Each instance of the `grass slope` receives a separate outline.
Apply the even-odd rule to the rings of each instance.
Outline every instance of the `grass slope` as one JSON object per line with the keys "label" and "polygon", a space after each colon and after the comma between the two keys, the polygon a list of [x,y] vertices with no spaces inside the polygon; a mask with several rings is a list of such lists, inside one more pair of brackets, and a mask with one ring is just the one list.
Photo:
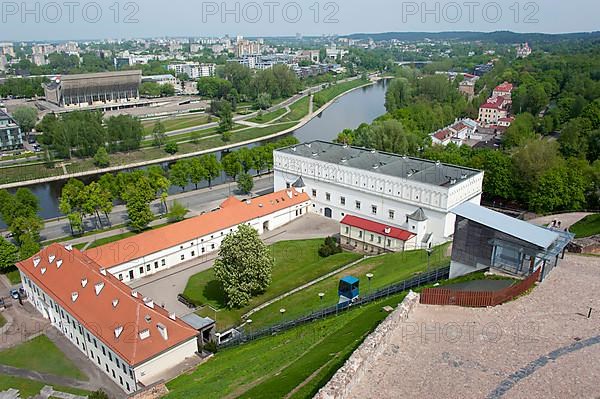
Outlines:
{"label": "grass slope", "polygon": [[87,376],[82,373],[54,344],[46,335],[41,335],[33,339],[17,346],[0,352],[0,364],[45,373],[82,380],[87,380]]}
{"label": "grass slope", "polygon": [[[356,260],[360,258],[359,255],[346,252],[327,258],[320,258],[317,251],[324,239],[309,240],[286,241],[273,244],[270,248],[275,260],[272,278],[272,283],[267,292],[252,299],[249,305],[241,309],[226,309],[225,300],[220,283],[216,280],[212,269],[196,274],[190,278],[184,292],[185,296],[196,304],[207,305],[220,309],[216,316],[218,329],[222,330],[241,322],[241,316],[253,308],[269,300]],[[215,312],[207,306],[198,312],[201,316],[215,317]]]}
{"label": "grass slope", "polygon": [[571,226],[569,230],[573,233],[576,234],[576,238],[583,238],[598,234],[600,234],[600,214],[594,214],[587,216],[578,222]]}
{"label": "grass slope", "polygon": [[[34,380],[9,376],[0,374],[0,392],[13,388],[19,390],[21,398],[26,398],[33,397],[38,394],[44,386],[49,384]],[[53,388],[57,391],[69,393],[82,396],[86,396],[90,394],[90,392],[83,390],[67,387],[63,387],[54,385]]]}

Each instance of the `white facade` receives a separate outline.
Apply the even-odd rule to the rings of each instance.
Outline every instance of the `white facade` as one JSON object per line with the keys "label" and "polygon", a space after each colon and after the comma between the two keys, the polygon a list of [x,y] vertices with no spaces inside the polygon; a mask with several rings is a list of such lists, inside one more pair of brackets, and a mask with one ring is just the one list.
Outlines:
{"label": "white facade", "polygon": [[[194,337],[167,351],[139,365],[130,365],[106,345],[100,337],[103,332],[89,329],[61,306],[53,295],[46,292],[32,281],[26,274],[21,271],[21,278],[30,303],[58,330],[92,362],[128,394],[132,393],[141,388],[140,383],[146,386],[157,381],[157,377],[160,373],[181,363],[186,359],[194,356],[198,349],[197,339]],[[108,336],[112,331],[103,331]],[[138,331],[128,331],[134,334]]]}
{"label": "white facade", "polygon": [[274,152],[274,180],[275,190],[284,189],[301,177],[306,187],[306,192],[313,200],[312,212],[341,221],[345,215],[353,215],[412,231],[412,224],[408,217],[419,208],[423,209],[428,219],[427,233],[431,233],[433,242],[437,244],[448,241],[454,232],[455,216],[449,212],[454,206],[468,201],[479,204],[481,199],[483,179],[483,172],[478,172],[472,177],[459,181],[449,187],[433,185],[380,173],[376,170],[366,170],[345,166],[343,162],[338,164],[330,163],[297,155],[286,149]]}
{"label": "white facade", "polygon": [[[196,259],[201,259],[207,255],[219,250],[222,242],[228,234],[237,231],[238,225],[224,228],[190,240],[173,247],[166,248],[154,253],[108,268],[108,271],[120,280],[126,283],[154,274],[186,262]],[[256,229],[261,236],[264,232],[276,229],[308,213],[310,205],[310,200],[254,219],[245,223]],[[102,247],[106,250],[111,251],[127,250],[128,242],[124,240]],[[260,197],[252,200],[253,201],[260,201]],[[89,256],[94,259],[93,251]]]}
{"label": "white facade", "polygon": [[174,64],[168,65],[168,70],[176,71],[176,74],[186,74],[192,79],[197,79],[203,77],[210,77],[215,75],[216,71],[216,64],[210,64],[188,63],[182,64]]}

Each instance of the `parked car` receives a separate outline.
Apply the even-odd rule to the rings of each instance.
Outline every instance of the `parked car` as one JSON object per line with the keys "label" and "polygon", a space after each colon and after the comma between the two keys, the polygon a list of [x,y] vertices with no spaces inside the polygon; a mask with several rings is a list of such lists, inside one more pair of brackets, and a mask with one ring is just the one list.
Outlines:
{"label": "parked car", "polygon": [[14,299],[18,300],[19,298],[19,291],[16,289],[11,289],[10,292],[10,296]]}

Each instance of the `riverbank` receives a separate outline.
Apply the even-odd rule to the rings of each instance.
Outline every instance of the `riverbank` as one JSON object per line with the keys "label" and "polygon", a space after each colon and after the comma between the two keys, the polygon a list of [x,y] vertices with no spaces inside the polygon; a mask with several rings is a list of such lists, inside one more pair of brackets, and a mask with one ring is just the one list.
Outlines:
{"label": "riverbank", "polygon": [[[304,126],[343,96],[357,89],[372,85],[382,79],[376,77],[365,83],[356,80],[358,85],[349,89],[338,95],[314,112],[310,112],[298,122],[290,122],[273,124],[241,130],[234,133],[230,142],[224,145],[218,145],[223,142],[218,135],[203,138],[201,143],[195,147],[206,147],[195,151],[193,143],[185,143],[182,147],[182,152],[174,155],[162,156],[162,150],[157,148],[145,150],[153,153],[157,156],[151,159],[137,162],[126,162],[131,158],[136,156],[130,154],[124,159],[125,163],[104,168],[96,168],[91,161],[85,161],[80,166],[85,170],[73,171],[77,168],[70,164],[60,163],[53,171],[59,174],[0,184],[0,189],[12,189],[20,187],[70,179],[99,174],[117,172],[123,170],[144,167],[156,164],[173,162],[178,160],[216,152],[226,151],[236,148],[275,138],[289,134]],[[30,173],[39,173],[40,166],[38,164]],[[297,101],[302,100],[301,96]],[[191,151],[186,152],[189,148]]]}

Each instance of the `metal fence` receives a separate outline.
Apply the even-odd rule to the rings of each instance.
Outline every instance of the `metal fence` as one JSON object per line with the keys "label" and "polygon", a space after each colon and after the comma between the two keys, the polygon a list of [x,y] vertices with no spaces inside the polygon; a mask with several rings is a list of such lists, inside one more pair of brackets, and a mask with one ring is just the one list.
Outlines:
{"label": "metal fence", "polygon": [[355,307],[364,305],[401,292],[449,278],[450,266],[445,267],[427,272],[421,273],[411,278],[398,283],[387,286],[375,291],[353,302],[347,302],[314,311],[296,319],[284,322],[255,331],[241,331],[234,337],[220,344],[218,348],[225,348],[235,346],[267,336],[273,335],[326,317],[339,314]]}

